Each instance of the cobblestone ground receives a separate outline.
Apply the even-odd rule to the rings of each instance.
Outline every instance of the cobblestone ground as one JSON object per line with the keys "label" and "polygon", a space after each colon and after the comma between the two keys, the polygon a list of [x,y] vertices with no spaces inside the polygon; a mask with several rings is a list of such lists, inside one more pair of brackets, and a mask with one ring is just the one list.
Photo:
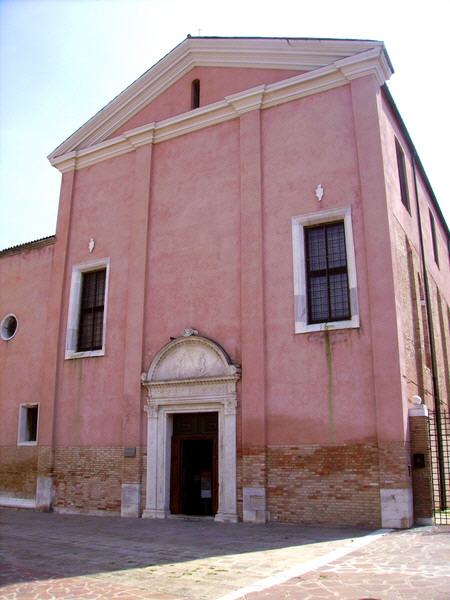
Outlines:
{"label": "cobblestone ground", "polygon": [[383,600],[450,600],[450,526],[424,527],[403,531],[396,531],[380,538],[369,545],[325,566],[279,585],[260,592],[251,593],[246,596],[246,600],[315,600],[328,599]]}
{"label": "cobblestone ground", "polygon": [[[161,521],[39,513],[6,509],[0,511],[0,598],[5,600],[46,599],[99,599],[208,600],[243,598],[247,600],[329,598],[405,598],[450,599],[450,528],[426,528],[388,534],[355,551],[368,532],[357,530],[270,525],[266,526],[242,524],[230,525],[204,521],[195,522],[176,520]],[[289,569],[305,568],[340,551],[353,553],[276,586],[266,578],[281,577]],[[265,581],[273,586],[255,593],[251,587]]]}

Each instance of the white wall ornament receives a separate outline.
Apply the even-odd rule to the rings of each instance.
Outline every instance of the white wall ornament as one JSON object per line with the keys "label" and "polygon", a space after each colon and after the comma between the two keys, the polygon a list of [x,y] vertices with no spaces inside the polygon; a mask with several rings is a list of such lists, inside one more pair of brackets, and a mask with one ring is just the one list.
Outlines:
{"label": "white wall ornament", "polygon": [[315,190],[315,194],[319,202],[321,201],[324,194],[324,189],[322,185],[322,184],[319,183],[316,188]]}
{"label": "white wall ornament", "polygon": [[94,238],[90,238],[88,246],[89,252],[92,253],[94,249],[95,245],[95,241]]}
{"label": "white wall ornament", "polygon": [[191,328],[185,328],[183,331],[182,335],[185,337],[189,337],[193,335],[197,336],[198,334],[198,330]]}
{"label": "white wall ornament", "polygon": [[147,373],[141,375],[141,384],[147,389],[147,404],[145,408],[147,415],[147,476],[146,505],[142,517],[157,518],[167,518],[170,514],[170,487],[171,441],[174,414],[200,412],[216,412],[218,416],[218,477],[219,481],[217,521],[237,522],[236,473],[236,439],[237,383],[240,378],[240,366],[232,363],[225,351],[216,343],[195,333],[183,334],[163,347],[153,360]]}

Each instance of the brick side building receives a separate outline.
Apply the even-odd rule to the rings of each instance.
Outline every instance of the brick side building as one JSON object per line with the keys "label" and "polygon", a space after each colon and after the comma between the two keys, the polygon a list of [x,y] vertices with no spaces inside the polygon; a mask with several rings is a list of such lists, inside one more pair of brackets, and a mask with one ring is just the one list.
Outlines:
{"label": "brick side building", "polygon": [[449,232],[423,168],[385,83],[394,72],[384,45],[377,41],[301,39],[188,37],[50,154],[49,161],[63,173],[56,235],[0,252],[0,504],[48,509],[164,519],[173,513],[214,517],[219,521],[274,521],[294,523],[402,527],[432,519],[432,466],[440,463],[438,487],[443,502],[449,474],[439,446],[429,449],[428,409],[441,420],[448,416],[450,335]]}

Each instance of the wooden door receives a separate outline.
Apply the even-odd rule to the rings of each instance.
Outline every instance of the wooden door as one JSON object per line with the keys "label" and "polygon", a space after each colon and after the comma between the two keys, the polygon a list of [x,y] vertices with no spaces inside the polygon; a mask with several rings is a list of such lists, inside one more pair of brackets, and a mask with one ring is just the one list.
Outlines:
{"label": "wooden door", "polygon": [[[170,509],[173,514],[212,515],[217,514],[218,502],[218,449],[217,436],[218,422],[217,413],[193,413],[187,414],[174,415],[174,423],[172,441],[171,469],[170,478],[171,482],[170,495]],[[201,451],[205,450],[206,454]]]}
{"label": "wooden door", "polygon": [[182,512],[181,507],[181,448],[182,441],[180,437],[173,437],[171,445],[171,461],[170,484],[170,510],[172,514],[179,514]]}

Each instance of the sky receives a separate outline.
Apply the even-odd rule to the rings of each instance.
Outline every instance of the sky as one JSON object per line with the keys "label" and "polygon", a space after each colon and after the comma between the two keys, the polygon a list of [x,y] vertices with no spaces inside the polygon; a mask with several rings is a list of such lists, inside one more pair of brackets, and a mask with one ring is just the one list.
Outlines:
{"label": "sky", "polygon": [[0,0],[0,249],[54,234],[61,174],[51,166],[46,157],[50,152],[127,86],[188,35],[228,36],[321,37],[375,39],[384,41],[395,70],[388,85],[409,131],[446,219],[450,224],[450,188],[448,184],[448,141],[450,137],[450,86],[448,79],[450,0],[375,0],[319,0],[314,3],[309,0],[227,0],[223,2],[194,0]]}

